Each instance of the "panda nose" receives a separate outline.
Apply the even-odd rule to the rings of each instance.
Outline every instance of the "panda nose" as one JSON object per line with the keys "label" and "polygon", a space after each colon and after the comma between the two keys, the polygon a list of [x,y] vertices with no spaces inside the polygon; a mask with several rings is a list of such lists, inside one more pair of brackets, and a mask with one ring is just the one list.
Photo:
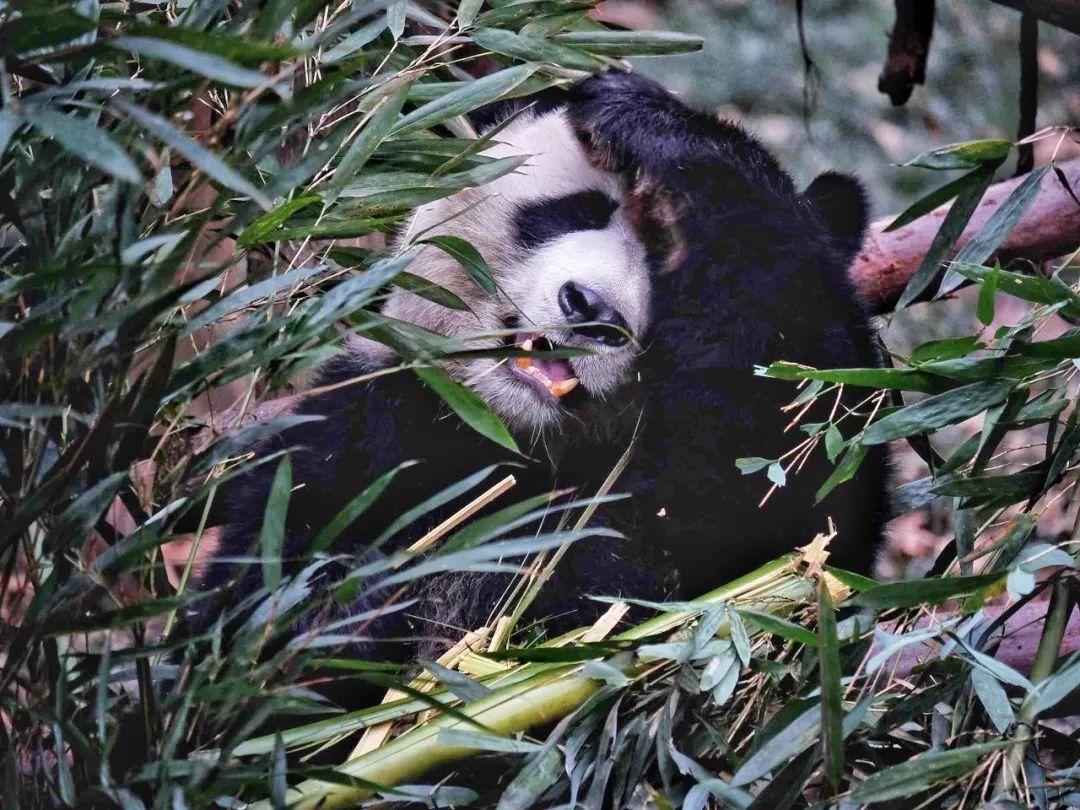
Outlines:
{"label": "panda nose", "polygon": [[582,326],[576,326],[572,331],[609,346],[620,346],[628,342],[627,325],[620,313],[604,300],[602,296],[594,290],[570,280],[559,289],[558,300],[561,309],[570,324],[589,324]]}

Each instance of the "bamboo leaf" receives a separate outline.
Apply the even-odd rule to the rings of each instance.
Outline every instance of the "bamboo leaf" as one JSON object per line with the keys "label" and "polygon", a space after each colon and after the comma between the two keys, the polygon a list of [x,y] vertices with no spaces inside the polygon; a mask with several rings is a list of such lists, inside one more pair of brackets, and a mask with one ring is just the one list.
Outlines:
{"label": "bamboo leaf", "polygon": [[975,168],[983,164],[997,165],[1006,158],[1014,145],[1009,141],[989,139],[952,144],[934,149],[919,155],[907,162],[902,166],[944,170]]}
{"label": "bamboo leaf", "polygon": [[977,316],[984,325],[988,325],[992,322],[994,317],[997,288],[1001,270],[1000,264],[996,264],[986,281],[980,287],[977,302]]}
{"label": "bamboo leaf", "polygon": [[987,574],[968,577],[950,577],[894,582],[878,585],[854,596],[849,604],[881,610],[893,608],[912,607],[922,604],[938,604],[961,596],[965,596],[998,583],[1003,579],[1004,574]]}
{"label": "bamboo leaf", "polygon": [[1005,691],[1001,686],[997,679],[984,669],[980,668],[973,668],[971,672],[971,679],[972,685],[989,718],[997,730],[1003,734],[1016,722],[1016,717],[1011,704]]}
{"label": "bamboo leaf", "polygon": [[260,531],[259,540],[263,577],[263,582],[272,595],[277,591],[281,583],[287,510],[292,487],[292,467],[290,457],[285,454],[278,466],[267,499],[263,521]]}
{"label": "bamboo leaf", "polygon": [[729,781],[734,788],[747,785],[763,777],[785,762],[817,742],[820,733],[821,711],[819,706],[815,705],[803,712],[783,729],[772,737],[745,760]]}
{"label": "bamboo leaf", "polygon": [[421,244],[430,244],[436,246],[456,259],[466,272],[487,295],[492,296],[497,293],[497,289],[493,274],[481,254],[468,242],[460,237],[443,235],[431,237],[421,241]]}
{"label": "bamboo leaf", "polygon": [[238,172],[217,156],[191,139],[164,119],[119,97],[114,97],[110,103],[132,119],[148,132],[161,140],[210,177],[228,188],[250,197],[266,210],[272,208],[270,199]]}
{"label": "bamboo leaf", "polygon": [[741,607],[737,610],[742,616],[765,631],[797,643],[812,647],[816,645],[818,640],[817,636],[812,632],[783,618],[757,609]]}
{"label": "bamboo leaf", "polygon": [[927,432],[934,429],[962,421],[1002,402],[1015,385],[1012,381],[991,379],[960,387],[932,396],[894,412],[874,422],[865,429],[862,440],[863,445],[878,445],[896,439]]}
{"label": "bamboo leaf", "polygon": [[432,390],[436,392],[465,423],[482,435],[514,453],[520,452],[514,440],[502,422],[489,408],[486,403],[470,389],[454,381],[444,372],[435,368],[415,368],[415,372]]}
{"label": "bamboo leaf", "polygon": [[616,57],[631,56],[638,57],[687,53],[700,51],[704,44],[704,38],[698,35],[667,31],[623,30],[593,30],[591,31],[569,31],[556,34],[552,39],[556,42],[574,46],[590,53]]}
{"label": "bamboo leaf", "polygon": [[[1031,206],[1037,196],[1041,182],[1049,170],[1049,165],[1044,165],[1030,172],[994,212],[974,237],[963,246],[954,258],[957,263],[981,265],[993,254]],[[947,294],[962,283],[963,277],[950,269],[942,281],[937,296]]]}
{"label": "bamboo leaf", "polygon": [[294,213],[321,201],[321,197],[317,194],[309,194],[296,197],[272,209],[249,224],[240,234],[237,240],[238,247],[246,247],[260,242],[271,241],[272,236]]}
{"label": "bamboo leaf", "polygon": [[383,98],[367,123],[349,146],[335,170],[327,189],[325,205],[329,205],[335,201],[342,191],[356,176],[390,132],[398,118],[412,86],[412,80],[403,82],[387,97]]}
{"label": "bamboo leaf", "polygon": [[828,587],[823,579],[818,581],[818,636],[817,640],[821,694],[821,722],[826,766],[829,782],[834,792],[839,790],[844,771],[843,716],[842,687],[841,682],[842,672],[840,662],[835,611]]}
{"label": "bamboo leaf", "polygon": [[869,451],[865,443],[853,442],[849,447],[841,461],[818,490],[815,496],[815,502],[820,502],[834,489],[841,484],[853,478]]}
{"label": "bamboo leaf", "polygon": [[60,113],[28,104],[23,111],[24,117],[32,126],[44,135],[55,140],[66,150],[105,172],[127,183],[138,184],[142,182],[142,175],[137,166],[110,135],[84,118]]}
{"label": "bamboo leaf", "polygon": [[885,233],[896,230],[923,216],[981,181],[981,169],[977,168],[971,172],[931,192],[907,208],[892,222],[885,229]]}
{"label": "bamboo leaf", "polygon": [[897,310],[902,309],[915,300],[928,288],[940,271],[942,262],[963,231],[993,179],[995,165],[985,165],[977,170],[977,176],[970,185],[960,192],[947,213],[919,267],[906,286],[896,306]]}
{"label": "bamboo leaf", "polygon": [[855,803],[872,803],[910,797],[946,780],[962,777],[974,770],[983,757],[1014,744],[1008,741],[981,744],[943,751],[932,751],[918,755],[905,762],[888,767],[872,775],[853,789],[850,798]]}
{"label": "bamboo leaf", "polygon": [[139,56],[162,60],[227,85],[249,88],[257,88],[270,83],[270,78],[257,71],[242,67],[217,54],[195,49],[179,43],[147,36],[121,36],[106,40],[111,47],[130,52]]}
{"label": "bamboo leaf", "polygon": [[310,547],[310,554],[317,554],[327,549],[337,537],[365,513],[370,506],[383,494],[399,471],[411,464],[404,463],[383,474],[366,487],[335,515],[317,534]]}
{"label": "bamboo leaf", "polygon": [[537,70],[536,65],[523,65],[501,71],[468,83],[453,90],[411,112],[398,121],[389,133],[395,137],[432,127],[448,119],[463,115],[485,104],[491,103],[512,90],[523,82]]}

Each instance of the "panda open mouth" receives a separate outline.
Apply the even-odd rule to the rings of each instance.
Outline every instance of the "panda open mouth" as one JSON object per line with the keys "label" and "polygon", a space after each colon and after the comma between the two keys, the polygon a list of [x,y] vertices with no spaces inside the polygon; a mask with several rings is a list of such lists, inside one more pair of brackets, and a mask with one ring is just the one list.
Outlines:
{"label": "panda open mouth", "polygon": [[[576,389],[580,382],[568,360],[533,356],[514,358],[511,368],[514,374],[529,381],[534,387],[543,389],[546,393],[555,399],[560,400]],[[515,345],[527,352],[544,352],[553,351],[555,347],[548,338],[539,335],[519,333],[514,340]]]}

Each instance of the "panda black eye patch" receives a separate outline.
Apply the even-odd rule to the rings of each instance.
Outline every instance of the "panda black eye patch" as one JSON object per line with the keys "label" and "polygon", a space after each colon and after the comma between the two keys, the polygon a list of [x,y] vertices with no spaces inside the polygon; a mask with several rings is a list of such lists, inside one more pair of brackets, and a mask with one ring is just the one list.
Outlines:
{"label": "panda black eye patch", "polygon": [[564,235],[578,231],[605,229],[619,204],[601,191],[592,190],[544,200],[524,206],[515,213],[516,241],[525,249],[533,249]]}

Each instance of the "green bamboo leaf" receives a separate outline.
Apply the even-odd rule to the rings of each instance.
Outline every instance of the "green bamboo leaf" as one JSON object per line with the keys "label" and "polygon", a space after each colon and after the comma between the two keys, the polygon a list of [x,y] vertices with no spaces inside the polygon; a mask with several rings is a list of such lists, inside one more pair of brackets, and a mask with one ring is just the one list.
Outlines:
{"label": "green bamboo leaf", "polygon": [[615,57],[640,57],[688,53],[700,51],[704,44],[704,37],[691,34],[667,31],[621,30],[594,30],[590,31],[571,31],[556,34],[553,38],[555,42],[570,45],[590,53]]}
{"label": "green bamboo leaf", "polygon": [[110,135],[86,119],[30,105],[23,105],[24,119],[45,136],[54,139],[66,150],[122,181],[135,184],[142,183],[142,176],[136,164]]}
{"label": "green bamboo leaf", "polygon": [[1070,664],[1036,685],[1033,695],[1035,702],[1035,714],[1039,715],[1051,709],[1076,691],[1080,686],[1080,661],[1074,659]]}
{"label": "green bamboo leaf", "polygon": [[292,468],[290,456],[285,455],[278,466],[271,486],[265,507],[264,517],[259,536],[259,544],[264,584],[272,595],[277,591],[281,583],[287,510],[292,487]]}
{"label": "green bamboo leaf", "polygon": [[767,468],[776,461],[759,457],[748,457],[744,458],[739,458],[735,460],[735,464],[744,476]]}
{"label": "green bamboo leaf", "polygon": [[998,732],[1004,734],[1016,721],[1016,716],[1006,692],[997,679],[984,669],[976,667],[971,670],[970,676],[973,688],[984,708],[988,717]]}
{"label": "green bamboo leaf", "polygon": [[905,762],[888,767],[873,774],[855,787],[850,796],[851,801],[858,803],[873,803],[896,799],[911,797],[943,781],[959,778],[973,771],[985,756],[1015,744],[1010,741],[998,741],[942,751],[930,751],[916,756]]}
{"label": "green bamboo leaf", "polygon": [[317,194],[306,194],[292,199],[272,209],[249,224],[238,236],[237,243],[239,247],[246,247],[252,244],[268,241],[274,232],[288,220],[296,212],[321,201],[321,197]]}
{"label": "green bamboo leaf", "polygon": [[934,488],[935,494],[951,497],[962,497],[972,500],[971,504],[965,504],[965,508],[983,503],[992,502],[999,505],[1025,500],[1041,491],[1046,476],[1041,472],[1019,472],[1009,475],[982,475],[959,478],[942,483]]}
{"label": "green bamboo leaf", "polygon": [[542,795],[563,774],[563,756],[557,747],[550,746],[540,753],[517,774],[501,795],[496,810],[526,810],[535,806]]}
{"label": "green bamboo leaf", "polygon": [[839,485],[853,478],[868,453],[868,447],[863,443],[853,440],[841,461],[815,494],[815,503],[820,502],[834,489]]}
{"label": "green bamboo leaf", "polygon": [[517,754],[531,753],[541,749],[541,745],[510,737],[506,737],[469,730],[459,729],[444,729],[439,731],[437,739],[439,744],[448,746],[472,749],[476,751],[486,751]]}
{"label": "green bamboo leaf", "polygon": [[766,473],[768,480],[777,486],[782,487],[786,485],[786,473],[782,465],[778,462],[774,462],[767,468]]}
{"label": "green bamboo leaf", "polygon": [[989,139],[952,144],[934,149],[917,156],[902,165],[906,167],[914,167],[938,170],[947,170],[976,168],[983,164],[999,165],[1009,153],[1014,145],[1010,141]]}
{"label": "green bamboo leaf", "polygon": [[526,62],[552,63],[567,68],[592,71],[598,68],[602,62],[583,51],[539,37],[518,34],[511,31],[493,28],[478,28],[472,34],[472,39],[479,46],[496,53]]}
{"label": "green bamboo leaf", "polygon": [[466,28],[472,25],[476,17],[483,5],[484,0],[461,0],[458,6],[457,13],[457,23],[460,28]]}
{"label": "green bamboo leaf", "polygon": [[137,25],[133,29],[134,35],[160,42],[172,42],[208,54],[242,63],[258,65],[263,62],[290,59],[303,55],[303,51],[288,44],[268,41],[266,36],[232,35],[216,30],[205,31],[179,25],[150,27]]}
{"label": "green bamboo leaf", "polygon": [[977,335],[931,341],[922,344],[911,353],[910,360],[917,363],[961,358],[983,347]]}
{"label": "green bamboo leaf", "polygon": [[818,581],[818,636],[817,641],[821,695],[821,720],[826,768],[830,784],[834,792],[838,791],[843,778],[844,766],[842,679],[835,610],[828,587],[823,579]]}
{"label": "green bamboo leaf", "polygon": [[795,380],[809,379],[875,389],[906,390],[930,393],[940,389],[932,377],[915,370],[888,368],[865,368],[816,370],[785,362],[776,362],[756,372],[760,375],[776,379]]}
{"label": "green bamboo leaf", "polygon": [[496,294],[497,288],[493,274],[481,254],[467,241],[459,237],[454,236],[442,235],[421,240],[420,244],[430,244],[439,248],[456,259],[466,272],[487,295],[492,296]]}
{"label": "green bamboo leaf", "polygon": [[745,760],[732,777],[730,783],[734,788],[749,784],[766,775],[777,767],[817,742],[820,734],[821,708],[815,705],[805,711],[772,737]]}
{"label": "green bamboo leaf", "polygon": [[[1027,275],[1001,270],[999,274],[998,288],[1000,292],[1020,299],[1048,305],[1064,304],[1063,313],[1072,318],[1080,318],[1080,295],[1058,278],[1047,278],[1041,274]],[[979,265],[954,263],[949,269],[975,281],[985,282],[993,269]]]}
{"label": "green bamboo leaf", "polygon": [[995,165],[991,164],[978,168],[975,180],[960,192],[947,213],[919,267],[906,286],[896,306],[897,310],[902,309],[915,300],[926,290],[940,271],[942,262],[963,231],[993,179]]}
{"label": "green bamboo leaf", "polygon": [[396,278],[393,285],[446,308],[459,311],[468,311],[469,307],[461,298],[449,290],[422,277],[403,271]]}
{"label": "green bamboo leaf", "polygon": [[186,46],[179,43],[147,36],[122,36],[106,40],[110,46],[144,57],[161,60],[227,85],[249,88],[261,87],[270,83],[270,78],[255,70],[242,67],[216,54]]}
{"label": "green bamboo leaf", "polygon": [[382,494],[388,487],[398,472],[406,467],[411,466],[411,462],[406,462],[383,474],[365,488],[338,512],[314,538],[308,552],[315,555],[327,549],[338,536],[364,514],[367,510]]}
{"label": "green bamboo leaf", "polygon": [[932,396],[894,412],[876,421],[865,429],[862,440],[863,445],[882,444],[892,440],[922,433],[951,424],[962,421],[1002,402],[1016,384],[1010,380],[991,379],[960,387]]}
{"label": "green bamboo leaf", "polygon": [[1000,264],[996,263],[987,280],[980,286],[977,303],[977,316],[984,325],[990,325],[994,318],[997,289],[1001,269]]}
{"label": "green bamboo leaf", "polygon": [[971,172],[931,192],[907,208],[892,222],[885,228],[885,232],[894,231],[925,215],[939,206],[947,202],[981,181],[981,170],[977,168]]}
{"label": "green bamboo leaf", "polygon": [[328,186],[325,204],[328,206],[334,202],[346,186],[352,181],[388,135],[396,122],[413,84],[411,79],[401,83],[387,96],[382,99],[363,128],[349,146],[336,168]]}
{"label": "green bamboo leaf", "polygon": [[[1030,172],[994,212],[976,234],[960,250],[953,259],[958,263],[981,265],[994,253],[1031,206],[1037,196],[1041,182],[1049,170],[1049,165],[1045,165]],[[937,295],[940,296],[949,293],[963,282],[963,276],[949,269],[943,279]]]}
{"label": "green bamboo leaf", "polygon": [[4,52],[13,55],[18,55],[62,45],[96,30],[97,24],[92,20],[75,13],[75,8],[67,8],[63,14],[57,14],[55,10],[46,8],[36,9],[31,6],[25,6],[18,9],[18,18],[7,17],[3,25]]}
{"label": "green bamboo leaf", "polygon": [[380,16],[379,18],[368,23],[350,34],[331,48],[325,51],[322,56],[322,61],[327,64],[333,64],[345,60],[375,40],[387,28],[387,20],[385,16]]}
{"label": "green bamboo leaf", "polygon": [[456,670],[449,669],[435,662],[422,660],[418,663],[434,677],[436,681],[464,703],[468,704],[485,698],[493,694],[491,689],[463,673]]}
{"label": "green bamboo leaf", "polygon": [[186,322],[180,331],[180,336],[186,336],[228,315],[239,311],[262,299],[270,297],[281,290],[297,284],[322,271],[317,266],[295,269],[277,276],[273,276],[249,286],[242,287],[203,310]]}
{"label": "green bamboo leaf", "polygon": [[835,425],[830,423],[826,429],[825,438],[825,446],[827,457],[830,462],[835,462],[844,448],[844,440],[842,435]]}
{"label": "green bamboo leaf", "polygon": [[468,425],[482,435],[514,453],[520,453],[515,441],[502,422],[472,390],[454,381],[444,372],[435,368],[418,368],[413,369],[421,379],[446,402],[449,407]]}
{"label": "green bamboo leaf", "polygon": [[109,102],[141,126],[145,130],[165,143],[210,177],[226,187],[250,197],[267,211],[273,206],[270,199],[237,171],[228,165],[220,158],[193,140],[164,119],[119,97],[115,97]]}
{"label": "green bamboo leaf", "polygon": [[878,585],[856,595],[849,600],[849,604],[881,610],[893,608],[912,607],[923,604],[938,604],[961,596],[965,596],[998,583],[1004,579],[1004,573],[996,573],[964,577],[946,577],[894,582]]}
{"label": "green bamboo leaf", "polygon": [[432,127],[447,120],[470,112],[483,105],[494,101],[508,93],[536,72],[539,66],[526,64],[500,71],[460,86],[411,112],[398,121],[391,130],[390,135],[398,136]]}
{"label": "green bamboo leaf", "polygon": [[764,631],[788,640],[807,646],[812,647],[817,644],[817,637],[814,633],[799,625],[773,614],[751,608],[739,608],[738,613],[746,619],[759,627]]}

